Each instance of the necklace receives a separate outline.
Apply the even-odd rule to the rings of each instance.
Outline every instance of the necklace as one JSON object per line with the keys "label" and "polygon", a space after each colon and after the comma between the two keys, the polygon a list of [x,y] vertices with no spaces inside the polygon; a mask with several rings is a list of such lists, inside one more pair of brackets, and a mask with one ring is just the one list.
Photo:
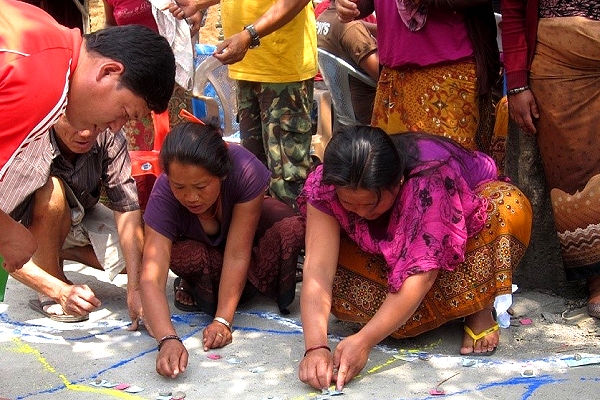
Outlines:
{"label": "necklace", "polygon": [[214,211],[211,216],[207,217],[204,217],[200,214],[198,214],[198,216],[201,220],[205,221],[209,221],[214,219],[216,216],[219,210],[220,206],[220,192],[215,202],[215,207]]}

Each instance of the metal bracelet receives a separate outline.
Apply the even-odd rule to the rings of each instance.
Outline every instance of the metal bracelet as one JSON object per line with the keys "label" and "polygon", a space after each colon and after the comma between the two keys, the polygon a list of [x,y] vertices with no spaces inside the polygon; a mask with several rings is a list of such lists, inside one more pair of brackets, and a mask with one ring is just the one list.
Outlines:
{"label": "metal bracelet", "polygon": [[508,95],[515,95],[521,93],[525,91],[530,90],[530,87],[527,85],[524,86],[512,89],[509,89],[507,92]]}
{"label": "metal bracelet", "polygon": [[228,328],[231,333],[232,330],[231,323],[227,321],[227,320],[221,317],[216,316],[213,321],[219,322],[220,323],[224,325]]}

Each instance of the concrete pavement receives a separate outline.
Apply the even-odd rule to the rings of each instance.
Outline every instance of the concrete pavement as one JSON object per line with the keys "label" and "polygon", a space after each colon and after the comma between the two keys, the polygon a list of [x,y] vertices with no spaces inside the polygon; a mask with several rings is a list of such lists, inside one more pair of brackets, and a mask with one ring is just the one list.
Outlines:
{"label": "concrete pavement", "polygon": [[[290,308],[291,315],[280,315],[275,304],[265,299],[257,299],[239,310],[234,321],[234,342],[227,347],[205,353],[201,347],[201,331],[211,319],[203,314],[180,312],[172,306],[173,321],[190,354],[188,370],[176,380],[160,377],[155,371],[156,343],[145,330],[130,332],[125,329],[129,322],[124,299],[125,276],[119,276],[115,285],[107,282],[104,273],[76,264],[67,266],[69,278],[78,283],[87,283],[104,303],[101,309],[91,314],[89,321],[73,324],[51,322],[29,308],[28,301],[36,296],[32,291],[9,277],[5,302],[0,304],[0,399],[168,399],[177,392],[185,393],[187,399],[324,399],[332,397],[314,390],[300,382],[297,377],[297,366],[304,349],[297,298]],[[501,331],[501,346],[492,357],[465,358],[458,355],[462,334],[462,324],[457,321],[413,339],[384,341],[371,352],[369,362],[359,377],[346,386],[342,399],[430,399],[442,397],[457,399],[564,399],[598,398],[600,390],[600,341],[597,334],[598,322],[586,315],[578,302],[551,295],[531,291],[515,294],[513,326]],[[339,339],[356,331],[358,327],[332,318],[330,322],[331,343],[333,348]],[[103,380],[107,386],[129,384],[135,393],[93,385]],[[168,284],[169,302],[173,299],[171,275]]]}

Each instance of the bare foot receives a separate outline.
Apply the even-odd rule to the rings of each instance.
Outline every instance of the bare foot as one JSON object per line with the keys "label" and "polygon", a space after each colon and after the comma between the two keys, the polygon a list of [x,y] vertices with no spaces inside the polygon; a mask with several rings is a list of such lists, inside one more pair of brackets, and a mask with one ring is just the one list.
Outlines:
{"label": "bare foot", "polygon": [[[473,353],[484,353],[493,351],[498,346],[500,333],[497,328],[479,339],[475,340],[466,332],[465,332],[462,346],[459,353],[465,355]],[[465,326],[469,328],[475,336],[477,336],[489,329],[498,326],[492,315],[492,306],[491,306],[465,318]]]}

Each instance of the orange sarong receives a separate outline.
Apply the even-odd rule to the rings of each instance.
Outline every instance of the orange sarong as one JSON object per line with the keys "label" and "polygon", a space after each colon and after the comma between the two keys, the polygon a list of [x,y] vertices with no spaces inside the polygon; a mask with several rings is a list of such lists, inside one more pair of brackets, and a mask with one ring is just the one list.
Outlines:
{"label": "orange sarong", "polygon": [[[512,293],[512,272],[522,258],[530,239],[532,215],[531,205],[523,193],[511,183],[493,181],[483,185],[478,192],[489,199],[486,224],[482,231],[468,239],[465,260],[453,271],[441,271],[434,284],[413,316],[391,336],[395,338],[412,337],[440,326],[448,321],[470,315],[492,304],[496,296]],[[383,257],[362,251],[348,237],[341,240],[338,268],[334,279],[332,313],[340,320],[362,323],[368,322],[388,295],[387,266]]]}

